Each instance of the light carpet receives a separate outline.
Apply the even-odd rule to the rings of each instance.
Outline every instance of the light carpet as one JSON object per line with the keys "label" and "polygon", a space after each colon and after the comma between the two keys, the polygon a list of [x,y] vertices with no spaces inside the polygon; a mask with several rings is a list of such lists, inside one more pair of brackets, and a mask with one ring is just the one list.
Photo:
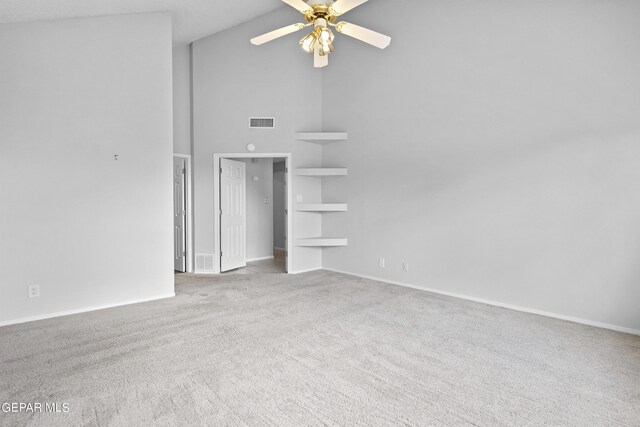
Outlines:
{"label": "light carpet", "polygon": [[0,414],[0,426],[34,425],[49,426],[96,425],[130,426],[153,425],[554,425],[583,426],[640,425],[640,337],[508,310],[330,272],[321,271],[294,276],[268,274],[219,276],[177,275],[176,298],[0,328],[0,402],[53,402],[69,404],[69,413]]}

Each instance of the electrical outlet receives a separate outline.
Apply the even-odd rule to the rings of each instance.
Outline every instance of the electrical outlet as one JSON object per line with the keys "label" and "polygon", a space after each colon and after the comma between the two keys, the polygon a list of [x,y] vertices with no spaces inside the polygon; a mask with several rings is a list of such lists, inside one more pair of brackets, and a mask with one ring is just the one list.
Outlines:
{"label": "electrical outlet", "polygon": [[404,272],[408,272],[409,270],[409,263],[405,261],[402,264],[402,269]]}
{"label": "electrical outlet", "polygon": [[265,197],[264,199],[264,203],[267,204],[271,203],[270,202],[270,201],[269,197]]}
{"label": "electrical outlet", "polygon": [[33,298],[41,296],[40,295],[40,289],[39,285],[32,285],[28,287],[28,294],[29,298]]}
{"label": "electrical outlet", "polygon": [[383,258],[379,258],[379,267],[381,268],[385,268],[385,259]]}
{"label": "electrical outlet", "polygon": [[296,196],[296,201],[298,202],[302,202],[303,200],[303,196],[299,194],[297,195]]}

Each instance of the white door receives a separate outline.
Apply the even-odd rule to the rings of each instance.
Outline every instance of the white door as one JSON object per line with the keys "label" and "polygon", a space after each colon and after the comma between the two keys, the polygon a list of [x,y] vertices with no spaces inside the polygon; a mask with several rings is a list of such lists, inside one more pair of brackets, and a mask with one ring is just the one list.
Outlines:
{"label": "white door", "polygon": [[246,165],[242,162],[225,159],[220,159],[220,224],[221,272],[227,271],[246,266],[246,182],[245,177]]}
{"label": "white door", "polygon": [[289,216],[288,207],[288,188],[289,184],[288,179],[288,169],[289,167],[288,160],[285,160],[284,186],[284,210],[285,214],[284,216],[285,220],[284,227],[285,256],[285,271],[288,272],[289,270],[288,264],[289,260],[288,246],[288,227],[289,221],[288,214]]}
{"label": "white door", "polygon": [[174,270],[182,272],[186,272],[186,233],[185,229],[186,221],[185,175],[186,160],[182,158],[174,157],[173,164],[173,175],[174,215]]}

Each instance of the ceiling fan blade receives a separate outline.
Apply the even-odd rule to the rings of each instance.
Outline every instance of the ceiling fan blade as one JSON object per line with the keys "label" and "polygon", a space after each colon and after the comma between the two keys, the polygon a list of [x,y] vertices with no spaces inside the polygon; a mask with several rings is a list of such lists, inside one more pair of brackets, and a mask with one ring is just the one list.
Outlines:
{"label": "ceiling fan blade", "polygon": [[329,55],[322,56],[319,54],[319,50],[317,47],[314,51],[314,67],[317,68],[322,68],[327,66],[328,64],[328,59]]}
{"label": "ceiling fan blade", "polygon": [[305,3],[303,0],[281,0],[302,13],[312,12],[313,8]]}
{"label": "ceiling fan blade", "polygon": [[341,33],[382,49],[386,48],[391,43],[391,37],[385,35],[363,27],[343,21],[336,24],[336,30]]}
{"label": "ceiling fan blade", "polygon": [[337,0],[331,7],[337,16],[345,13],[358,6],[368,1],[369,0]]}
{"label": "ceiling fan blade", "polygon": [[253,45],[260,45],[281,37],[298,31],[305,27],[305,24],[298,23],[300,24],[295,24],[281,28],[253,38],[250,40]]}

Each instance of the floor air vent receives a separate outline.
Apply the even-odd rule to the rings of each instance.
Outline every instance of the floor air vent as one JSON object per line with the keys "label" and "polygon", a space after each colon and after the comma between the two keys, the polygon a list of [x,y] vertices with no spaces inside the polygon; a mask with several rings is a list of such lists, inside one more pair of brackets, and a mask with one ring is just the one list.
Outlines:
{"label": "floor air vent", "polygon": [[196,273],[213,273],[214,268],[213,266],[214,258],[214,254],[196,254]]}
{"label": "floor air vent", "polygon": [[253,117],[251,118],[250,119],[250,128],[263,129],[271,129],[275,127],[275,119],[273,118],[259,118]]}

